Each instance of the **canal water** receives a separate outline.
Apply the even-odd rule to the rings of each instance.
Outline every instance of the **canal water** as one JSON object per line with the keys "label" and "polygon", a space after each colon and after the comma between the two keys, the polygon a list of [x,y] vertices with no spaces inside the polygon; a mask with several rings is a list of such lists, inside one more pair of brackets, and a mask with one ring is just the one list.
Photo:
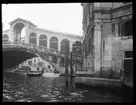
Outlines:
{"label": "canal water", "polygon": [[3,102],[124,102],[131,102],[132,100],[132,96],[129,96],[126,90],[121,90],[124,92],[114,92],[111,90],[102,90],[98,88],[94,88],[80,87],[81,86],[76,87],[75,85],[68,85],[68,87],[65,83],[65,78],[63,77],[50,78],[41,76],[42,77],[29,77],[25,74],[14,73],[10,72],[5,72],[4,70],[3,75]]}

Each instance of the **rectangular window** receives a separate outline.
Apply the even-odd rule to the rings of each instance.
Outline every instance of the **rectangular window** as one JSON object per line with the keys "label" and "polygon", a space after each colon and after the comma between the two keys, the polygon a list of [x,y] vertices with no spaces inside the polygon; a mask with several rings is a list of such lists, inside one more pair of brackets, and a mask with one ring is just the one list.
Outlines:
{"label": "rectangular window", "polygon": [[125,58],[133,58],[133,51],[125,51]]}
{"label": "rectangular window", "polygon": [[128,20],[130,21],[126,21],[124,24],[124,36],[132,36],[133,33],[132,20]]}
{"label": "rectangular window", "polygon": [[118,35],[121,36],[133,36],[133,31],[132,20],[127,21],[118,23]]}

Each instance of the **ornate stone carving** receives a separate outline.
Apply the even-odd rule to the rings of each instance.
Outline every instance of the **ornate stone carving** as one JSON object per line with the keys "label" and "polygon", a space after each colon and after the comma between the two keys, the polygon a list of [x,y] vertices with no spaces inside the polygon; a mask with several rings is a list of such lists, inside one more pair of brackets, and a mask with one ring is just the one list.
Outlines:
{"label": "ornate stone carving", "polygon": [[111,17],[111,15],[109,14],[102,14],[99,13],[95,14],[95,19],[110,19]]}
{"label": "ornate stone carving", "polygon": [[132,8],[126,8],[128,9],[121,10],[121,9],[117,11],[112,13],[112,17],[115,18],[123,16],[132,14]]}

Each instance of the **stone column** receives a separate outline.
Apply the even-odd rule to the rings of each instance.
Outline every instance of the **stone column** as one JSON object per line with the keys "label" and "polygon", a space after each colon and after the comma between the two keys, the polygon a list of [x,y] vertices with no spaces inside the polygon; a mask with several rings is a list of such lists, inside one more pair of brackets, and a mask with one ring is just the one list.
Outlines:
{"label": "stone column", "polygon": [[118,22],[116,22],[115,25],[115,36],[118,36]]}
{"label": "stone column", "polygon": [[72,48],[73,42],[70,42],[69,49],[70,53],[72,50]]}
{"label": "stone column", "polygon": [[95,27],[94,30],[94,53],[95,51],[94,56],[94,65],[95,75],[96,77],[100,77],[101,62],[101,26],[100,21],[96,21]]}
{"label": "stone column", "polygon": [[32,66],[34,66],[34,58],[32,58]]}
{"label": "stone column", "polygon": [[37,34],[37,44],[39,47],[39,34]]}
{"label": "stone column", "polygon": [[20,43],[21,39],[21,33],[18,33],[18,40]]}
{"label": "stone column", "polygon": [[14,30],[13,25],[11,26],[10,24],[10,32],[11,36],[10,34],[11,40],[9,41],[14,42],[14,36],[15,38],[14,34],[15,34]]}
{"label": "stone column", "polygon": [[29,36],[28,29],[29,25],[27,24],[26,23],[25,30],[25,42],[28,43],[29,43]]}
{"label": "stone column", "polygon": [[47,37],[47,48],[50,48],[50,37]]}
{"label": "stone column", "polygon": [[60,62],[60,58],[57,58],[57,66],[59,66]]}
{"label": "stone column", "polygon": [[13,29],[10,29],[10,41],[13,42],[14,42],[14,34]]}
{"label": "stone column", "polygon": [[61,40],[58,40],[58,50],[60,50],[61,42]]}

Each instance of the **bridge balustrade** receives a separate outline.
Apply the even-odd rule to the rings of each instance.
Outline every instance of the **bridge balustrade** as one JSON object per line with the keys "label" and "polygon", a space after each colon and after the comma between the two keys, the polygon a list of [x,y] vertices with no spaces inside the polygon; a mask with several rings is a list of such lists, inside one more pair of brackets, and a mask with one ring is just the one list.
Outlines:
{"label": "bridge balustrade", "polygon": [[28,48],[32,48],[31,44],[26,43],[22,43],[22,45]]}
{"label": "bridge balustrade", "polygon": [[21,42],[5,42],[4,44],[3,42],[3,47],[5,48],[12,47],[10,48],[18,47],[22,47],[27,48],[32,50],[30,51],[37,52],[42,52],[42,53],[46,52],[47,54],[47,52],[51,54],[54,54],[59,56],[63,56],[64,58],[64,53],[63,55],[60,53],[62,52],[56,49],[51,48],[47,48],[43,46],[39,46],[34,44]]}

